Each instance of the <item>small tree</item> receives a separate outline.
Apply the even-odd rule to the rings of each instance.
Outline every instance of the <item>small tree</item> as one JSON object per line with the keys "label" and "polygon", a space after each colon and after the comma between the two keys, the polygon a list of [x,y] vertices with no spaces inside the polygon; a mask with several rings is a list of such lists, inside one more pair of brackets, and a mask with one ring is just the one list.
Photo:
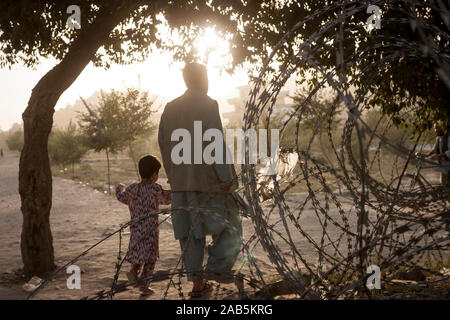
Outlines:
{"label": "small tree", "polygon": [[24,144],[24,134],[23,130],[20,130],[16,131],[12,132],[14,133],[9,134],[7,138],[6,137],[6,142],[9,149],[9,150],[13,151],[17,151],[21,152],[23,148]]}
{"label": "small tree", "polygon": [[124,137],[127,142],[129,151],[128,153],[132,161],[133,161],[137,176],[139,177],[136,158],[136,147],[142,146],[142,141],[155,127],[150,121],[150,117],[154,111],[152,109],[153,101],[151,100],[147,91],[143,91],[136,89],[129,88],[124,92],[120,94],[121,107],[124,115],[123,120],[124,131],[126,132]]}
{"label": "small tree", "polygon": [[88,149],[83,142],[84,138],[80,133],[75,124],[74,125],[71,121],[65,130],[53,130],[49,139],[49,155],[51,160],[54,164],[64,166],[71,165],[72,171],[72,177],[74,177],[74,170],[75,164],[79,163],[88,150]]}
{"label": "small tree", "polygon": [[107,160],[107,175],[109,192],[111,195],[110,165],[109,156],[123,150],[128,141],[127,137],[128,131],[124,129],[125,117],[123,110],[120,106],[120,93],[113,90],[109,93],[105,93],[101,91],[100,103],[94,108],[90,107],[84,99],[80,98],[88,111],[84,113],[80,113],[80,119],[79,124],[84,136],[84,142],[87,147],[97,152],[105,151]]}

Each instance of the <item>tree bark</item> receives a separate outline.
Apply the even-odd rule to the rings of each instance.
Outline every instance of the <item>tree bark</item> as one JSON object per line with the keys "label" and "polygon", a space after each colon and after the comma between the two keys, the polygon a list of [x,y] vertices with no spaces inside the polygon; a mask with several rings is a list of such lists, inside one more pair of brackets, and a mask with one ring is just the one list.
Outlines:
{"label": "tree bark", "polygon": [[21,209],[23,216],[23,222],[21,238],[21,250],[25,273],[28,279],[35,275],[45,277],[55,268],[53,242],[49,219],[52,202],[52,178],[48,154],[48,137],[52,128],[54,108],[60,96],[76,79],[89,62],[93,59],[96,52],[108,38],[112,30],[135,9],[135,4],[115,4],[108,8],[102,8],[94,22],[80,31],[80,35],[72,44],[62,61],[47,73],[38,83],[33,90],[26,109],[22,115],[24,124],[24,146],[21,154],[19,166],[19,191],[21,199]]}
{"label": "tree bark", "polygon": [[130,156],[133,162],[136,174],[138,179],[140,179],[140,176],[138,168],[137,163],[135,156],[134,151],[132,147],[132,143],[130,143],[129,146]]}

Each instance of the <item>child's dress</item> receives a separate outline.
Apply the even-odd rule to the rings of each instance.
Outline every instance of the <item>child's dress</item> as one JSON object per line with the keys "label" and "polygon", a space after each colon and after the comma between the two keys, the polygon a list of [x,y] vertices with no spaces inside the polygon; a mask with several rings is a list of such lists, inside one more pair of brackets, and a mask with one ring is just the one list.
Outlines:
{"label": "child's dress", "polygon": [[[158,215],[152,215],[137,222],[130,224],[131,234],[126,261],[134,265],[141,265],[145,264],[154,265],[159,255],[159,222]],[[169,205],[171,201],[171,191],[162,189],[161,185],[149,182],[144,184],[134,183],[129,186],[125,189],[120,185],[116,185],[116,195],[118,200],[128,205],[131,215],[131,219],[135,219],[154,210],[158,210],[160,204]]]}

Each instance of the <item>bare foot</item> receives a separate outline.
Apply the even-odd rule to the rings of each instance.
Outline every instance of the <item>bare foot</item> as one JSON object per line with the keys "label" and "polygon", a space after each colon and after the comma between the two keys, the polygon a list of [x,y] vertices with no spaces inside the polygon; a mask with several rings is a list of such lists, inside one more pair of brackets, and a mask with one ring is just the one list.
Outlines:
{"label": "bare foot", "polygon": [[204,289],[205,283],[204,279],[201,279],[193,282],[193,286],[192,291],[195,292],[202,291]]}
{"label": "bare foot", "polygon": [[191,292],[189,292],[189,296],[190,296],[193,298],[198,298],[202,297],[205,293],[207,291],[210,289],[210,285],[203,279],[195,281],[194,280],[193,287],[193,288]]}
{"label": "bare foot", "polygon": [[138,276],[134,270],[133,269],[126,273],[128,280],[132,283],[136,283],[138,279]]}

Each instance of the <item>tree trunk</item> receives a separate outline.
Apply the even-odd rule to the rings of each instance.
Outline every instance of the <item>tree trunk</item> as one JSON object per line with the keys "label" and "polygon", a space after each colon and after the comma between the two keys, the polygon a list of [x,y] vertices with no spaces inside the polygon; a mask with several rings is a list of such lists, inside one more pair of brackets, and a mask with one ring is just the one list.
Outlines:
{"label": "tree trunk", "polygon": [[52,240],[49,219],[52,197],[52,179],[47,149],[48,136],[51,130],[52,124],[53,108],[47,108],[48,104],[55,106],[57,99],[54,95],[39,96],[33,91],[26,110],[23,115],[25,140],[24,147],[21,154],[19,168],[19,190],[21,198],[21,208],[23,215],[23,221],[21,239],[21,249],[25,272],[28,277],[35,275],[42,277],[55,268]]}
{"label": "tree trunk", "polygon": [[106,149],[107,166],[107,175],[108,187],[108,191],[111,196],[111,190],[110,175],[110,171],[109,154],[108,149]]}
{"label": "tree trunk", "polygon": [[140,179],[139,171],[138,169],[137,162],[135,156],[134,151],[132,147],[132,143],[129,144],[130,156],[133,162],[136,174],[138,179]]}
{"label": "tree trunk", "polygon": [[45,277],[55,268],[51,229],[49,219],[52,202],[52,179],[48,154],[48,137],[52,128],[54,108],[61,94],[71,85],[86,66],[94,57],[97,50],[108,38],[112,30],[135,8],[135,4],[124,4],[120,6],[115,5],[110,8],[101,9],[95,21],[80,31],[80,35],[72,44],[62,61],[46,74],[33,89],[27,107],[22,116],[24,124],[24,144],[19,163],[19,191],[21,199],[21,209],[23,216],[23,222],[21,238],[21,250],[25,273],[28,279],[34,275]]}

